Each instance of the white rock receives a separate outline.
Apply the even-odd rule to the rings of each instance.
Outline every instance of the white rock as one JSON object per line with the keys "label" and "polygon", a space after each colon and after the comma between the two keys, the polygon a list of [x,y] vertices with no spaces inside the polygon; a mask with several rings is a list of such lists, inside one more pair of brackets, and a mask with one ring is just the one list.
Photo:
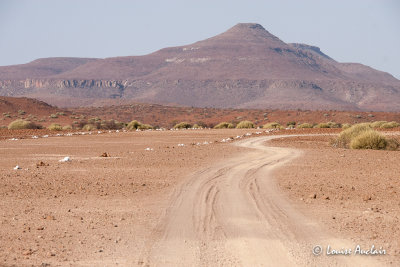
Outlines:
{"label": "white rock", "polygon": [[178,144],[178,147],[182,147],[186,145],[185,144]]}
{"label": "white rock", "polygon": [[153,151],[155,149],[151,148],[149,148],[149,147],[144,150],[149,151]]}
{"label": "white rock", "polygon": [[65,157],[62,159],[58,161],[60,162],[67,162],[71,161],[70,157]]}
{"label": "white rock", "polygon": [[23,169],[18,165],[17,165],[12,169],[16,170]]}

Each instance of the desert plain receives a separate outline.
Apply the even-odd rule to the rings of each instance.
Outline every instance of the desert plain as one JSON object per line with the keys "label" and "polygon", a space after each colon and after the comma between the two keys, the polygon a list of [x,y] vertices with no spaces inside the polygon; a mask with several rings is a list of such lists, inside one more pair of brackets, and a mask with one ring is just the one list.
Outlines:
{"label": "desert plain", "polygon": [[[253,129],[196,130],[152,131],[110,131],[45,135],[38,130],[38,138],[32,138],[32,132],[20,132],[12,139],[4,129],[0,147],[0,207],[0,266],[278,266],[383,266],[395,266],[400,262],[399,228],[400,208],[399,151],[352,150],[332,147],[329,142],[338,133],[339,129],[304,129],[269,131]],[[372,245],[385,250],[386,255],[366,256],[359,255],[315,256],[312,252],[315,245],[354,249],[357,244],[368,250]],[[398,139],[400,134],[396,129],[386,133]],[[67,156],[71,161],[59,162]],[[15,170],[17,164],[21,169]]]}

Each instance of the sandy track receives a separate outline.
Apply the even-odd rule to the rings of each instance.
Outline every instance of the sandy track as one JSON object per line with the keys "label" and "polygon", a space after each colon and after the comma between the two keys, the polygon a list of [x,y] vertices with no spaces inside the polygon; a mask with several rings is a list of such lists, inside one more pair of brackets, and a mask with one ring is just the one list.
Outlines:
{"label": "sandy track", "polygon": [[336,239],[325,233],[320,226],[297,211],[280,192],[271,176],[271,171],[300,155],[300,151],[288,148],[268,147],[264,145],[266,141],[277,137],[259,137],[241,141],[236,145],[254,149],[231,160],[213,166],[195,173],[189,180],[173,193],[170,205],[159,225],[145,247],[139,259],[132,259],[135,264],[155,266],[312,266],[375,266],[371,259],[360,256],[313,256],[312,247],[317,244],[329,244],[334,248],[353,247],[348,241]]}

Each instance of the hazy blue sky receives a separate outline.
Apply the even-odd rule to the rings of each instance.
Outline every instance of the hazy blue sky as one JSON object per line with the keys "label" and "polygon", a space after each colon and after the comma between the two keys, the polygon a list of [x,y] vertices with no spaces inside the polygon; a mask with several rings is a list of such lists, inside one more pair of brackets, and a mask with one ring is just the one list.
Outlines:
{"label": "hazy blue sky", "polygon": [[219,34],[239,22],[256,22],[261,24],[270,32],[286,42],[299,42],[319,46],[324,53],[341,62],[359,62],[390,73],[400,79],[400,0],[347,0],[323,1],[319,0],[267,1],[201,0],[203,1],[175,0],[154,1],[150,0],[133,1],[49,0],[24,1],[14,0],[0,0],[0,65],[25,63],[37,58],[62,56],[81,57],[108,57],[146,54],[167,46],[174,46],[187,44]]}

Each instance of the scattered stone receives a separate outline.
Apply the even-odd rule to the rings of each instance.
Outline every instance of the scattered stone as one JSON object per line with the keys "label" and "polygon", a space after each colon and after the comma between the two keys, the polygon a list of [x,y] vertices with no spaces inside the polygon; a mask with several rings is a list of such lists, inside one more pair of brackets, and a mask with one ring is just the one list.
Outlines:
{"label": "scattered stone", "polygon": [[28,255],[32,255],[34,252],[31,248],[30,249],[23,252],[22,254],[26,256]]}
{"label": "scattered stone", "polygon": [[18,170],[23,169],[18,165],[16,165],[13,169],[16,170]]}
{"label": "scattered stone", "polygon": [[42,219],[51,220],[55,220],[55,217],[52,215],[46,215],[42,217],[44,218]]}
{"label": "scattered stone", "polygon": [[309,197],[309,198],[316,199],[317,196],[315,192],[313,195],[312,193]]}
{"label": "scattered stone", "polygon": [[38,162],[36,165],[37,167],[44,166],[49,166],[49,164],[47,164],[42,161]]}
{"label": "scattered stone", "polygon": [[41,227],[39,227],[36,229],[41,231],[45,229],[42,225]]}
{"label": "scattered stone", "polygon": [[327,196],[326,195],[325,200],[330,200],[330,198],[331,197]]}
{"label": "scattered stone", "polygon": [[368,195],[364,195],[366,196],[363,196],[363,201],[367,201],[366,202],[373,199],[372,198],[372,197]]}
{"label": "scattered stone", "polygon": [[60,162],[70,162],[71,161],[70,157],[65,157],[62,159],[58,161]]}
{"label": "scattered stone", "polygon": [[110,157],[110,155],[106,152],[105,152],[101,154],[100,157]]}

